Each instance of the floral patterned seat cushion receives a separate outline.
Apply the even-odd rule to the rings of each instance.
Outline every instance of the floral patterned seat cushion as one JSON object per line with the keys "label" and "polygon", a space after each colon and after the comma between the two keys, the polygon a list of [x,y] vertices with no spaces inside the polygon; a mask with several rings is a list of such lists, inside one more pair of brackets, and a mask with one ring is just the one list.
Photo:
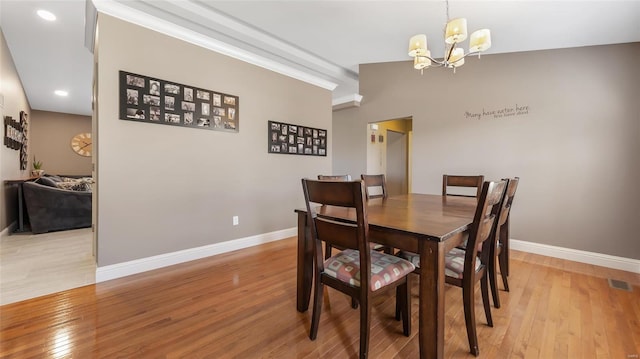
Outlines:
{"label": "floral patterned seat cushion", "polygon": [[[465,254],[465,250],[457,248],[454,248],[445,255],[445,275],[448,276],[461,279],[463,276]],[[416,253],[404,251],[400,251],[397,255],[409,261],[418,268],[420,267],[420,256]],[[476,258],[475,269],[478,270],[481,264],[480,258]]]}
{"label": "floral patterned seat cushion", "polygon": [[383,248],[385,247],[381,244],[371,242],[370,244],[370,248],[374,250],[378,250]]}
{"label": "floral patterned seat cushion", "polygon": [[[372,292],[394,282],[412,272],[416,267],[408,261],[398,257],[375,251],[371,251],[371,278],[370,285]],[[347,249],[331,257],[324,262],[325,268],[324,272],[328,275],[353,286],[359,287],[361,282],[360,271],[360,264],[359,251],[350,249]]]}

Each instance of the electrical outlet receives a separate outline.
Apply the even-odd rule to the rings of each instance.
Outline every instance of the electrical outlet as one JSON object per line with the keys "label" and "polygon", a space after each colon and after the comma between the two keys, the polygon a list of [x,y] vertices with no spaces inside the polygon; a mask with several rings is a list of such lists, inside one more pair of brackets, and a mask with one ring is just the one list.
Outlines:
{"label": "electrical outlet", "polygon": [[233,225],[236,226],[239,224],[239,216],[233,216],[232,221],[233,219]]}

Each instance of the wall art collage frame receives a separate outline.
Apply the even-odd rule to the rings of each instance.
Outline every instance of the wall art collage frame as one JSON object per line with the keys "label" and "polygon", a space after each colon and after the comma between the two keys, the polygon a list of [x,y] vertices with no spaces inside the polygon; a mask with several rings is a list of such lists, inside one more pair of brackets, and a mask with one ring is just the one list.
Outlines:
{"label": "wall art collage frame", "polygon": [[268,121],[268,153],[314,156],[327,156],[327,147],[328,135],[327,130],[280,122],[272,121]]}
{"label": "wall art collage frame", "polygon": [[239,132],[239,97],[217,91],[209,90],[124,71],[119,71],[120,94],[119,103],[120,107],[119,116],[121,120],[177,126],[228,132]]}

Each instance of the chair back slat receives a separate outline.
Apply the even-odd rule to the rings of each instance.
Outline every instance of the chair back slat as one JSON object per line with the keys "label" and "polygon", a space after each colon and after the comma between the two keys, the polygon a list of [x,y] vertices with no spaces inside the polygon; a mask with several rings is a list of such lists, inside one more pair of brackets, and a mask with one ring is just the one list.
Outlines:
{"label": "chair back slat", "polygon": [[359,249],[359,236],[357,224],[353,223],[335,221],[317,216],[315,222],[317,236],[320,240],[326,242],[335,247],[342,248]]}
{"label": "chair back slat", "polygon": [[[470,197],[474,197],[478,198],[480,195],[484,180],[484,176],[482,175],[473,176],[461,175],[448,175],[443,175],[442,195]],[[464,187],[475,188],[476,195],[471,195],[451,193],[448,189],[448,187]]]}
{"label": "chair back slat", "polygon": [[352,179],[350,175],[318,175],[318,180],[322,180],[339,181],[351,181]]}
{"label": "chair back slat", "polygon": [[[368,175],[362,174],[361,177],[364,182],[366,198],[368,199],[379,198],[386,198],[387,196],[386,183],[386,179],[384,174],[374,175]],[[372,193],[372,188],[379,188],[379,193]]]}
{"label": "chair back slat", "polygon": [[500,212],[503,195],[507,185],[507,181],[501,181],[499,182],[484,182],[476,210],[473,222],[470,229],[465,261],[464,278],[473,279],[475,270],[475,259],[478,254],[478,246],[482,247],[481,260],[482,266],[487,264],[495,249],[495,241],[486,239],[494,238],[493,234],[497,227],[497,222]]}
{"label": "chair back slat", "polygon": [[508,184],[503,202],[499,220],[497,225],[501,226],[505,225],[510,213],[511,208],[518,185],[519,181],[518,176],[514,178],[508,179]]}

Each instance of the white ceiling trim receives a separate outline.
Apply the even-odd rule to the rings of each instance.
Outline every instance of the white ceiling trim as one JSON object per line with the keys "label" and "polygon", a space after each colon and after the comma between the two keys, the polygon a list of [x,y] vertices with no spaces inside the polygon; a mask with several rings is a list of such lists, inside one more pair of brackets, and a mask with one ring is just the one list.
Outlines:
{"label": "white ceiling trim", "polygon": [[[194,31],[186,29],[175,24],[158,18],[138,10],[126,6],[111,0],[93,0],[94,4],[98,12],[106,14],[120,19],[199,46],[216,52],[275,72],[328,90],[333,91],[337,86],[337,84],[318,77],[276,62],[222,42],[204,36]],[[88,24],[87,22],[86,26],[93,26],[96,24]]]}
{"label": "white ceiling trim", "polygon": [[[244,37],[250,38],[253,44],[258,43],[265,44],[264,48],[271,48],[275,49],[277,53],[282,53],[286,54],[290,57],[298,59],[316,68],[325,69],[322,72],[336,78],[349,77],[357,79],[357,74],[352,73],[346,69],[323,59],[304,50],[279,39],[259,29],[248,25],[214,9],[189,1],[178,1],[171,4],[190,13],[205,18],[207,23],[212,25],[208,26],[216,31],[221,31],[220,26],[240,34]],[[233,36],[230,32],[228,35]]]}
{"label": "white ceiling trim", "polygon": [[334,99],[332,102],[332,109],[333,111],[351,107],[359,107],[363,98],[363,96],[357,93],[356,93]]}

